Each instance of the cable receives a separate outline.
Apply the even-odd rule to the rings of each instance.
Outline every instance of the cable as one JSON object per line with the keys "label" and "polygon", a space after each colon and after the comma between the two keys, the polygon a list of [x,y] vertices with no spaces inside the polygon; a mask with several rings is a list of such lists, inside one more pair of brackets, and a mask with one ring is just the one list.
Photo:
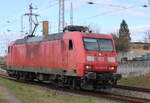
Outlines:
{"label": "cable", "polygon": [[36,12],[37,13],[41,12],[40,11],[44,12],[43,11],[53,7],[59,4],[59,2],[58,2],[56,3],[55,3],[46,7],[41,9]]}
{"label": "cable", "polygon": [[[10,21],[10,24],[15,23],[17,22],[15,21],[20,21],[19,18],[16,19],[16,17],[20,17],[19,15],[21,15],[21,12],[18,13],[14,15],[10,17],[12,18],[7,18],[2,20],[5,21]],[[1,30],[7,28],[6,25],[9,25],[6,23],[7,24],[3,23],[2,27],[1,25]],[[56,5],[56,3],[52,5],[49,6],[52,7],[55,5]],[[43,10],[43,9],[40,10],[36,12],[39,12]],[[30,3],[29,1],[28,3]],[[45,9],[47,9],[46,7]],[[13,20],[14,18],[15,20]],[[58,3],[57,2],[57,4],[58,4]]]}
{"label": "cable", "polygon": [[[105,12],[92,16],[85,18],[79,20],[84,20],[98,17],[99,16],[105,15],[111,13],[115,13],[120,12],[125,10],[139,7],[142,8],[145,6],[146,5],[142,5],[138,6],[131,6],[127,8],[127,7],[121,9],[117,11],[116,10],[112,10],[107,12]],[[142,7],[142,6],[143,6],[143,7]]]}
{"label": "cable", "polygon": [[[40,9],[34,13],[38,13],[42,11],[42,12],[49,9],[50,8],[51,8],[59,4],[59,1],[57,0],[58,1],[54,0],[53,1],[57,2],[55,3],[50,5],[44,8]],[[16,19],[16,15],[10,17],[13,18],[14,19],[15,17],[15,20],[10,20],[10,18],[8,19],[11,21],[11,25],[14,21],[15,24],[15,22],[20,20],[18,19],[20,18]],[[1,28],[1,30],[7,28],[7,27],[5,26],[9,24],[4,24]],[[16,14],[19,16],[21,13]],[[64,0],[67,1],[69,0]],[[29,1],[28,4],[30,3]],[[4,19],[3,21],[5,21]],[[7,19],[6,20],[7,22]]]}

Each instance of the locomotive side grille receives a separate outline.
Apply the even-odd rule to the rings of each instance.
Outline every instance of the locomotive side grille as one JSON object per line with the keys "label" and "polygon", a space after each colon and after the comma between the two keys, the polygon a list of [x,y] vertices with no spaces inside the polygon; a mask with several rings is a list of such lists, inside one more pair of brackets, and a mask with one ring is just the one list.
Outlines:
{"label": "locomotive side grille", "polygon": [[96,65],[95,69],[107,69],[107,67],[97,66]]}
{"label": "locomotive side grille", "polygon": [[104,57],[98,57],[98,61],[103,62],[104,62]]}

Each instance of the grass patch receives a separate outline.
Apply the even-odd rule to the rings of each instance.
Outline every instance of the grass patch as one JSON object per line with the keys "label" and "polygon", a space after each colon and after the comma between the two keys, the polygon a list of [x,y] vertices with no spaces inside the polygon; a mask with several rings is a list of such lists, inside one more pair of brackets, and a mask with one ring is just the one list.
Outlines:
{"label": "grass patch", "polygon": [[0,63],[4,63],[4,57],[0,57]]}
{"label": "grass patch", "polygon": [[[70,95],[67,94],[65,95],[60,94],[60,93],[56,93],[56,91],[53,90],[46,90],[41,88],[37,86],[34,86],[21,83],[17,83],[12,81],[0,78],[0,85],[1,85],[7,88],[17,96],[17,98],[23,101],[23,103],[116,103],[118,102],[114,102],[103,100],[92,98],[80,96]],[[60,91],[57,91],[58,92]]]}
{"label": "grass patch", "polygon": [[139,87],[150,88],[150,74],[145,74],[147,75],[137,76],[139,77],[134,77],[124,78],[118,81],[118,84],[131,86],[135,86]]}
{"label": "grass patch", "polygon": [[0,94],[0,103],[8,103],[8,101],[2,98]]}

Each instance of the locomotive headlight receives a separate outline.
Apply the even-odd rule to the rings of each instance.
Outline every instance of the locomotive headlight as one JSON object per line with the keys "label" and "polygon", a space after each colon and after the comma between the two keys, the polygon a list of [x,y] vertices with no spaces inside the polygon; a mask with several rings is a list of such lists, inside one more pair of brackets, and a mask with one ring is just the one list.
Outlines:
{"label": "locomotive headlight", "polygon": [[109,70],[114,70],[116,68],[114,67],[108,67]]}
{"label": "locomotive headlight", "polygon": [[88,69],[93,69],[93,66],[89,65],[86,65],[85,68]]}
{"label": "locomotive headlight", "polygon": [[113,57],[108,57],[108,62],[116,62],[116,59]]}

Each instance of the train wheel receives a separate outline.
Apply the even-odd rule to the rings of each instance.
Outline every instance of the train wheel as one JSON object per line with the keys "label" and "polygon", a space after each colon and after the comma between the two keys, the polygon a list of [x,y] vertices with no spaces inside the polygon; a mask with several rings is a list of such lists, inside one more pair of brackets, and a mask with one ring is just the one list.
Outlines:
{"label": "train wheel", "polygon": [[20,80],[20,76],[19,73],[16,77],[17,80]]}
{"label": "train wheel", "polygon": [[16,79],[19,80],[20,80],[20,72],[17,72],[16,75]]}
{"label": "train wheel", "polygon": [[76,89],[79,90],[81,89],[81,82],[80,78],[77,78],[76,81]]}
{"label": "train wheel", "polygon": [[76,80],[77,79],[74,78],[70,79],[70,82],[69,85],[70,83],[69,88],[72,89],[76,89]]}
{"label": "train wheel", "polygon": [[86,89],[88,86],[87,82],[85,80],[81,80],[80,85],[81,89]]}
{"label": "train wheel", "polygon": [[111,83],[111,85],[115,87],[117,84],[117,80],[112,80]]}
{"label": "train wheel", "polygon": [[93,83],[93,90],[97,90],[97,82],[95,80]]}

